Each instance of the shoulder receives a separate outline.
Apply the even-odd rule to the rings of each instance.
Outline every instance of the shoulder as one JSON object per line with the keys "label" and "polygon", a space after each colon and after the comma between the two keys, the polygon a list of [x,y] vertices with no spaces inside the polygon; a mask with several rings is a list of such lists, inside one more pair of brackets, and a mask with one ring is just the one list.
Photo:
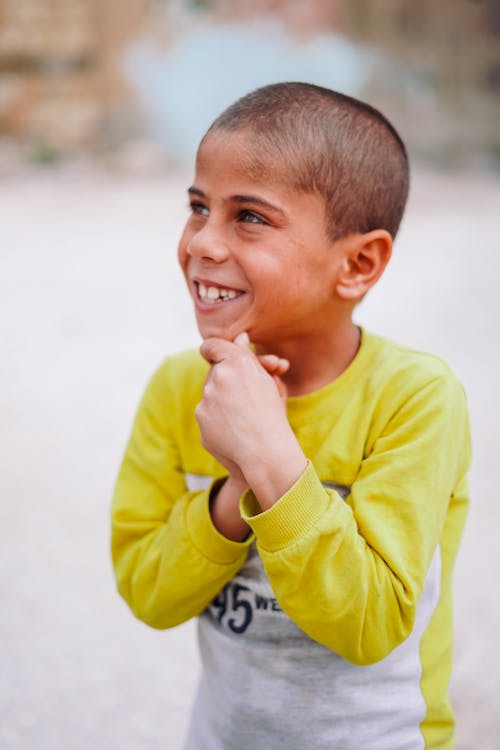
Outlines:
{"label": "shoulder", "polygon": [[201,355],[198,350],[189,350],[167,356],[153,374],[146,388],[145,399],[164,405],[168,403],[169,409],[195,404],[199,401],[208,370],[208,365]]}
{"label": "shoulder", "polygon": [[470,463],[471,451],[469,418],[466,395],[462,384],[448,364],[438,356],[417,350],[389,340],[368,334],[371,351],[371,373],[367,381],[370,393],[364,392],[365,401],[372,404],[367,450],[368,454],[379,438],[390,436],[401,443],[410,442],[416,451],[423,451],[426,445],[437,454],[446,452],[450,461],[456,461],[457,475],[462,476]]}
{"label": "shoulder", "polygon": [[181,384],[188,387],[193,384],[203,383],[206,377],[209,367],[207,363],[201,355],[198,349],[192,349],[170,355],[164,359],[153,376],[159,380],[174,386]]}
{"label": "shoulder", "polygon": [[386,338],[374,334],[363,332],[368,353],[370,377],[376,387],[408,394],[432,384],[453,390],[457,389],[464,391],[462,385],[450,366],[439,356],[412,348]]}
{"label": "shoulder", "polygon": [[457,430],[467,433],[469,420],[466,395],[462,384],[449,365],[441,358],[433,354],[417,350],[382,337],[366,333],[366,342],[369,355],[365,360],[364,379],[361,396],[368,409],[372,409],[372,426],[381,431],[392,421],[400,418],[430,425],[437,422],[454,424]]}

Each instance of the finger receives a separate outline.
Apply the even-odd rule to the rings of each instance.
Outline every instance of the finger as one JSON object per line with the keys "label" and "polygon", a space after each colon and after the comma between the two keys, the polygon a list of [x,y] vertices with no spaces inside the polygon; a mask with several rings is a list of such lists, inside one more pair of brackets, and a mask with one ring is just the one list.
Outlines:
{"label": "finger", "polygon": [[290,364],[287,359],[278,357],[277,355],[271,354],[267,354],[265,355],[259,355],[258,359],[260,363],[269,374],[274,375],[282,375],[289,370]]}
{"label": "finger", "polygon": [[239,347],[245,349],[250,349],[250,340],[247,332],[243,331],[245,332],[240,333],[234,340],[234,343]]}
{"label": "finger", "polygon": [[204,399],[210,398],[213,393],[214,389],[213,378],[211,377],[212,373],[210,371],[206,379],[202,390],[202,394]]}
{"label": "finger", "polygon": [[283,358],[279,358],[279,365],[277,374],[282,375],[286,373],[289,369],[290,367],[290,363],[287,359]]}
{"label": "finger", "polygon": [[287,394],[287,389],[285,385],[281,379],[277,376],[273,376],[273,378],[276,384],[278,391],[279,395],[283,402],[285,402],[287,398],[288,392]]}
{"label": "finger", "polygon": [[215,364],[228,358],[234,353],[235,347],[233,343],[223,339],[212,337],[204,340],[200,347],[200,353],[209,364]]}

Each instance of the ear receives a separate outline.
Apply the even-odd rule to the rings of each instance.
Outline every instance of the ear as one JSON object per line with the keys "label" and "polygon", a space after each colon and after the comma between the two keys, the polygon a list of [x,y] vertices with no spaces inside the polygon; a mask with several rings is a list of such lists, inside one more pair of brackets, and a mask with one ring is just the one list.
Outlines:
{"label": "ear", "polygon": [[366,233],[350,235],[339,242],[344,243],[342,264],[337,276],[336,285],[337,294],[343,299],[357,301],[378,281],[391,257],[392,249],[392,237],[386,230],[377,230]]}

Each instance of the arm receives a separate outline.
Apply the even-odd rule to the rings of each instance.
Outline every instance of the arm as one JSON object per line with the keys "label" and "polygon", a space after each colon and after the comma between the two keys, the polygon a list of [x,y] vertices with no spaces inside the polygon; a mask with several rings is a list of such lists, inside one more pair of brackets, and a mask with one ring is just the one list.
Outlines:
{"label": "arm", "polygon": [[179,449],[173,434],[172,424],[175,401],[169,393],[162,370],[159,370],[150,382],[138,411],[131,436],[116,484],[112,509],[112,554],[118,588],[136,616],[154,627],[163,628],[174,626],[201,612],[244,562],[251,539],[241,543],[227,539],[211,523],[209,508],[209,491],[187,492]]}
{"label": "arm", "polygon": [[[356,664],[370,664],[383,658],[409,635],[413,627],[417,605],[431,561],[442,534],[450,503],[466,502],[466,497],[459,497],[470,458],[467,415],[464,394],[459,383],[447,375],[428,382],[403,402],[386,425],[363,462],[346,502],[334,491],[324,490],[311,463],[294,485],[269,509],[263,512],[253,492],[247,492],[242,501],[242,515],[255,532],[261,557],[280,605],[295,622],[314,639]],[[459,528],[464,513],[460,510]]]}

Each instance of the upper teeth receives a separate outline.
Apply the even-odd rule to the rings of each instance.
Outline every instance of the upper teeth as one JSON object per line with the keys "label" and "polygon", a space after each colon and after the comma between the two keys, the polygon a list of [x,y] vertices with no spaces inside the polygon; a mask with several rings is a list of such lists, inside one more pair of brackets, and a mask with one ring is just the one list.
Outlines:
{"label": "upper teeth", "polygon": [[199,282],[198,286],[199,296],[206,302],[212,303],[220,299],[233,299],[237,296],[237,292],[232,289],[220,288],[212,286],[207,287],[203,284]]}

